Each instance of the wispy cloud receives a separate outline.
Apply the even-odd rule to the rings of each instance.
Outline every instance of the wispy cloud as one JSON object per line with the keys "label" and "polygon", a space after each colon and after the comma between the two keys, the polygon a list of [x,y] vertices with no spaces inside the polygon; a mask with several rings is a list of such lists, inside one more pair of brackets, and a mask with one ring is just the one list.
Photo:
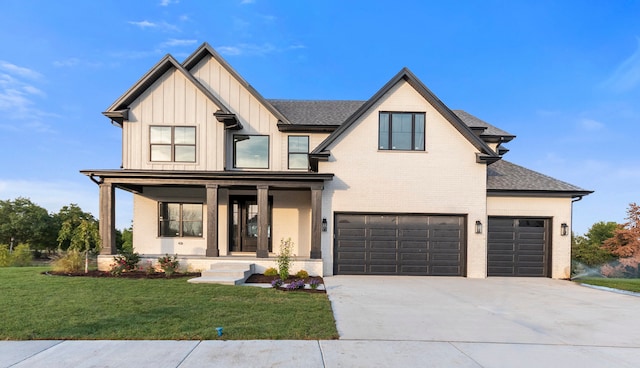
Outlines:
{"label": "wispy cloud", "polygon": [[255,3],[255,0],[241,0],[240,4],[242,5],[246,5]]}
{"label": "wispy cloud", "polygon": [[578,122],[580,128],[587,131],[597,131],[602,130],[605,126],[604,124],[596,120],[592,119],[584,118],[586,119],[582,119]]}
{"label": "wispy cloud", "polygon": [[130,24],[140,28],[141,29],[155,29],[165,31],[179,32],[179,28],[172,24],[168,23],[164,21],[158,22],[154,22],[146,20],[140,21],[128,21],[128,24]]}
{"label": "wispy cloud", "polygon": [[184,46],[188,46],[193,45],[197,43],[197,40],[193,39],[169,39],[161,44],[162,47],[167,47]]}
{"label": "wispy cloud", "polygon": [[[269,54],[277,52],[284,50],[273,45],[274,44],[266,43],[261,45],[242,43],[237,45],[221,46],[215,48],[222,54],[230,56],[249,55],[256,55],[260,56]],[[294,48],[303,48],[298,45]]]}
{"label": "wispy cloud", "polygon": [[165,7],[170,5],[171,4],[178,4],[179,2],[179,0],[161,0],[159,4],[161,6]]}
{"label": "wispy cloud", "polygon": [[[0,114],[4,118],[0,126],[1,129],[7,131],[14,131],[27,130],[40,133],[50,133],[54,132],[50,125],[44,122],[47,118],[55,117],[57,115],[46,112],[39,108],[37,103],[39,99],[46,98],[46,93],[36,85],[45,79],[39,72],[4,61],[0,60]],[[20,124],[16,124],[15,120],[19,120]]]}
{"label": "wispy cloud", "polygon": [[640,85],[640,38],[636,38],[637,44],[635,52],[618,66],[611,76],[603,83],[604,87],[619,93],[631,91]]}

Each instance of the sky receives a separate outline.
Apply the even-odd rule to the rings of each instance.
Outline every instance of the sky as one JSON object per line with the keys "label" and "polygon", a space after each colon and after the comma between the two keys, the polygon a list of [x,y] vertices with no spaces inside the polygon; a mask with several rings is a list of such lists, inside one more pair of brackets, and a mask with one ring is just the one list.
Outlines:
{"label": "sky", "polygon": [[[168,52],[181,62],[204,42],[210,43],[263,97],[276,99],[367,100],[403,67],[407,67],[451,109],[461,109],[517,136],[507,147],[506,160],[595,192],[574,204],[573,231],[580,235],[598,221],[624,222],[629,202],[640,202],[640,1],[618,0],[447,1],[241,0],[137,0],[97,1],[1,0],[0,21],[0,200],[24,197],[54,213],[72,202],[98,216],[98,187],[78,171],[84,169],[118,169],[121,164],[121,130],[101,114]],[[118,190],[116,224],[121,230],[132,223],[132,195]]]}

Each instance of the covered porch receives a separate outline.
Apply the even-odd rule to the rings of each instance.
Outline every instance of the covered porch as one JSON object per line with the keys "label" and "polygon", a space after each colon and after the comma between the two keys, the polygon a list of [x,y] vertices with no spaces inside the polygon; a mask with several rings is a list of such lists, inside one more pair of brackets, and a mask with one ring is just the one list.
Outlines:
{"label": "covered porch", "polygon": [[[298,241],[298,263],[310,262],[310,268],[316,268],[316,263],[322,265],[321,236],[323,219],[322,210],[322,193],[325,181],[333,179],[333,174],[277,172],[187,172],[108,170],[86,170],[81,171],[99,186],[101,251],[100,259],[111,261],[113,255],[117,253],[115,238],[115,212],[116,204],[115,189],[119,188],[134,194],[134,250],[144,258],[155,258],[166,253],[175,254],[193,269],[202,269],[214,261],[251,261],[258,265],[267,263],[273,266],[273,255],[278,252],[280,239],[288,237],[286,212],[291,206],[305,215],[298,218],[300,231],[291,230]],[[163,210],[165,203],[175,203],[201,206],[200,224],[195,223],[186,233],[165,234],[165,222],[173,229],[174,222],[165,221],[168,215]]]}

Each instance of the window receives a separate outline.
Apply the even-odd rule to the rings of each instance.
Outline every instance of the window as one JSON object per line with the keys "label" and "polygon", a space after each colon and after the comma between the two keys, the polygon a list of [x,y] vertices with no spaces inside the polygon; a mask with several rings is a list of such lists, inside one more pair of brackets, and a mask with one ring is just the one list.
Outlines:
{"label": "window", "polygon": [[251,135],[233,135],[234,159],[233,168],[269,168],[269,136]]}
{"label": "window", "polygon": [[379,116],[379,150],[408,150],[425,151],[425,113],[403,113],[381,112]]}
{"label": "window", "polygon": [[288,169],[301,169],[308,170],[309,166],[308,154],[309,148],[309,136],[288,136]]}
{"label": "window", "polygon": [[171,203],[159,202],[159,236],[164,237],[203,237],[203,205],[190,203]]}
{"label": "window", "polygon": [[161,162],[196,162],[196,127],[161,126],[150,126],[150,160]]}

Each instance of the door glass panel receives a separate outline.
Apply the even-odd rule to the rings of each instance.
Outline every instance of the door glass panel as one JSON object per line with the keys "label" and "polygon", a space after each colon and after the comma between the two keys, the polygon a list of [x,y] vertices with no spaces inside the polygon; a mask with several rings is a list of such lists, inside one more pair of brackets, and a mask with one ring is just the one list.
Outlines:
{"label": "door glass panel", "polygon": [[257,238],[258,234],[258,208],[257,204],[248,204],[246,213],[247,217],[246,236],[251,237]]}

